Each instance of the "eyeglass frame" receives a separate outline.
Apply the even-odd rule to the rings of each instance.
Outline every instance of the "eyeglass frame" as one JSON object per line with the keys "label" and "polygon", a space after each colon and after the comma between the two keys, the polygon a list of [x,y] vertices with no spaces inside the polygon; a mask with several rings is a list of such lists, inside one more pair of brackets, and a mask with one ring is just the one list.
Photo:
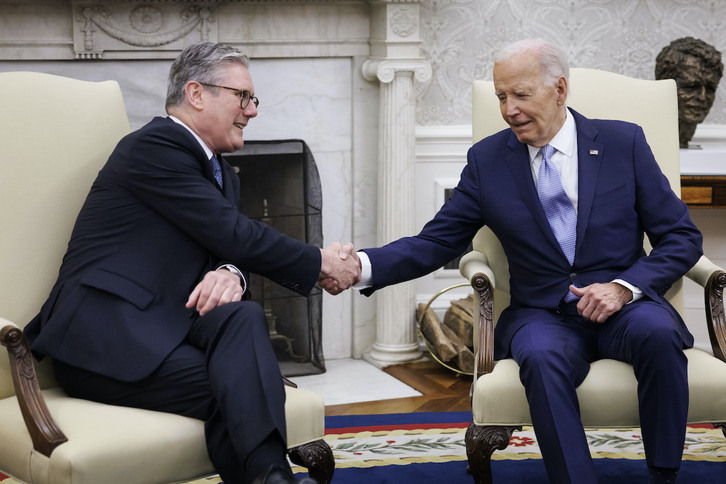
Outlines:
{"label": "eyeglass frame", "polygon": [[[240,98],[240,105],[241,109],[245,109],[249,106],[249,102],[252,101],[257,109],[259,105],[259,99],[255,96],[251,95],[249,91],[245,90],[241,91],[235,88],[224,86],[205,83],[199,82],[199,84],[207,87],[222,88],[231,91]],[[248,97],[246,103],[244,102],[245,92]]]}

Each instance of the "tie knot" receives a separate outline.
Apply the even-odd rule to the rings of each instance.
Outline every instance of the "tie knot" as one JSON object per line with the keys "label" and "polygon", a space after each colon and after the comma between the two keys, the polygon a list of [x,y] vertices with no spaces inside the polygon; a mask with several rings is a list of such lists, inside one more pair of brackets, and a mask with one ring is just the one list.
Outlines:
{"label": "tie knot", "polygon": [[554,147],[548,144],[542,148],[541,149],[543,160],[549,161],[551,160],[551,156],[553,155],[555,150]]}

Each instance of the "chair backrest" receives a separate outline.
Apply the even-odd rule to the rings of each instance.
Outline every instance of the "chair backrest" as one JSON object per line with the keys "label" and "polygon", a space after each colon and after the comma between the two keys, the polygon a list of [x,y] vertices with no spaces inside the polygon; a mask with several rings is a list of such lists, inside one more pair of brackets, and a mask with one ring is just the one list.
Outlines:
{"label": "chair backrest", "polygon": [[[583,68],[571,68],[567,105],[589,118],[622,120],[636,123],[643,128],[646,138],[662,170],[667,177],[675,193],[680,195],[680,159],[678,131],[678,104],[675,80],[647,80],[637,79],[605,71]],[[508,127],[501,116],[498,99],[494,93],[493,81],[474,81],[473,86],[473,141],[475,142]],[[509,274],[506,258],[499,242],[490,230],[485,227],[474,238],[473,247],[486,255],[493,270],[495,279],[495,321],[509,300]],[[683,312],[682,282],[678,281],[666,296],[679,312]],[[646,250],[650,249],[646,238]]]}
{"label": "chair backrest", "polygon": [[[22,327],[37,314],[57,277],[75,219],[94,179],[120,138],[129,132],[129,124],[119,86],[115,81],[89,82],[40,73],[24,72],[0,73],[0,231],[0,316]],[[0,352],[0,398],[15,394],[9,372],[7,355],[4,346]],[[40,368],[41,387],[52,383],[47,363]]]}

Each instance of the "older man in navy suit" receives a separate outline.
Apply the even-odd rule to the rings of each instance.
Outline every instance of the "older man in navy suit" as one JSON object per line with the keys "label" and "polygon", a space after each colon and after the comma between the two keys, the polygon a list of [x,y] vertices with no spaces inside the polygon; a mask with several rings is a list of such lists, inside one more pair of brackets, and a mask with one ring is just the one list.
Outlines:
{"label": "older man in navy suit", "polygon": [[[569,68],[564,53],[544,40],[527,40],[511,45],[496,55],[493,73],[495,92],[500,101],[501,113],[510,128],[476,143],[469,151],[467,163],[455,192],[420,234],[362,252],[364,294],[426,274],[461,254],[480,227],[487,224],[500,239],[510,265],[511,304],[502,314],[496,328],[495,358],[513,357],[520,366],[535,429],[550,480],[558,484],[588,484],[597,482],[582,424],[575,389],[587,375],[590,362],[600,358],[612,358],[632,363],[637,378],[641,423],[651,482],[676,482],[681,460],[688,406],[687,361],[682,349],[694,343],[681,317],[663,297],[670,286],[694,265],[701,255],[702,236],[690,219],[686,205],[674,194],[656,162],[639,126],[619,121],[591,120],[566,107]],[[642,250],[645,233],[654,248],[648,255]]]}
{"label": "older man in navy suit", "polygon": [[177,413],[205,420],[207,445],[212,462],[226,484],[294,482],[286,457],[285,392],[262,308],[242,298],[246,286],[241,269],[260,274],[299,293],[307,294],[322,275],[336,279],[330,290],[335,293],[358,279],[359,267],[355,256],[343,261],[338,257],[339,245],[323,250],[290,238],[257,221],[250,220],[239,212],[240,182],[232,168],[219,155],[242,148],[244,127],[257,115],[257,103],[246,57],[231,47],[202,42],[186,48],[171,66],[166,105],[168,117],[159,117],[122,139],[97,177],[79,215],[57,281],[39,314],[25,329],[35,354],[52,356],[57,382],[72,396],[108,403]]}

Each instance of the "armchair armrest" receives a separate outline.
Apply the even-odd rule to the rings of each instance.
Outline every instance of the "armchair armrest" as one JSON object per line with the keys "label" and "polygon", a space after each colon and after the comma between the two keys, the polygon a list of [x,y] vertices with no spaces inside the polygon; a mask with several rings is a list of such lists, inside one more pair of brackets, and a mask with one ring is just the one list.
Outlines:
{"label": "armchair armrest", "polygon": [[726,316],[724,312],[723,290],[726,285],[726,271],[717,266],[703,255],[696,265],[685,275],[704,288],[705,308],[708,331],[714,356],[726,362]]}
{"label": "armchair armrest", "polygon": [[47,407],[38,383],[29,344],[20,327],[8,321],[0,318],[0,343],[7,347],[11,373],[18,402],[35,450],[48,457],[56,447],[68,440],[56,424]]}
{"label": "armchair armrest", "polygon": [[489,266],[486,255],[474,249],[462,258],[459,265],[461,274],[468,279],[479,297],[479,315],[475,323],[474,344],[476,352],[474,366],[474,383],[482,374],[493,372],[494,362],[493,358],[494,346],[493,304],[494,302],[493,293],[496,281],[492,270]]}

